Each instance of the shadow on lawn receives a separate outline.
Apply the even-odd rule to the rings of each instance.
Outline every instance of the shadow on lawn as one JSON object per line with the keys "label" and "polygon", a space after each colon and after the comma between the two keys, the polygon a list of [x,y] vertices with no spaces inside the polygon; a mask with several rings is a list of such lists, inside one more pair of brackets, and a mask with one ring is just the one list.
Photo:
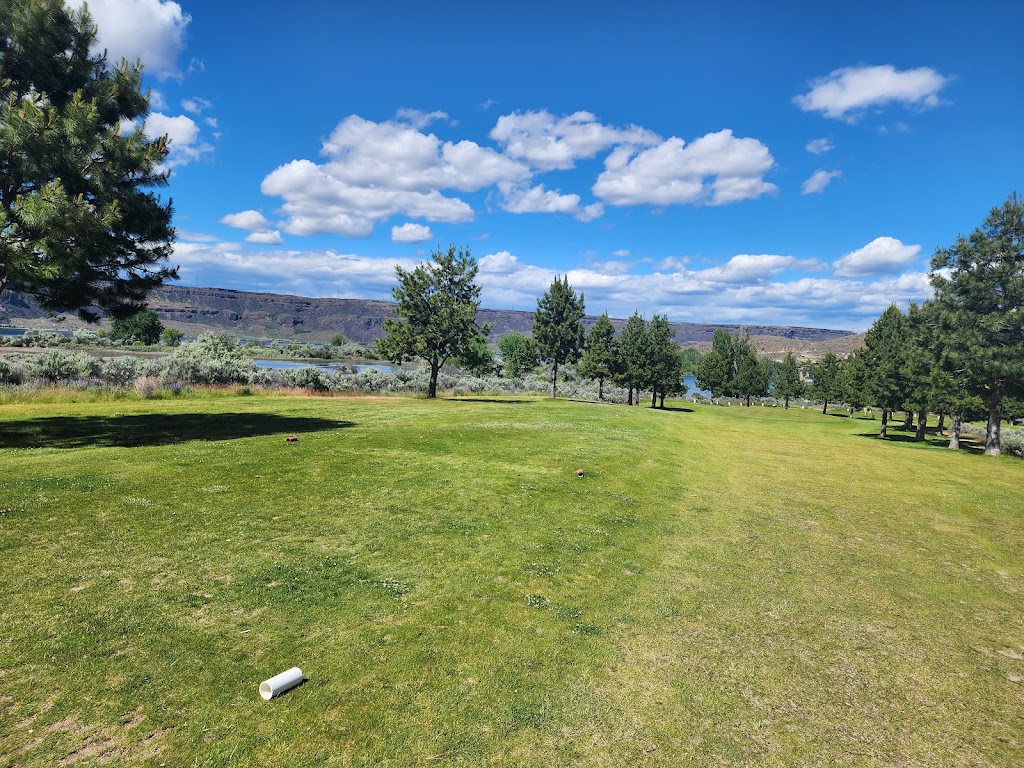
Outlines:
{"label": "shadow on lawn", "polygon": [[[949,441],[949,436],[940,436],[932,432],[927,433],[924,441],[916,441],[915,436],[912,432],[901,434],[892,434],[890,426],[890,433],[885,440],[894,443],[916,443],[933,448],[948,449]],[[960,443],[960,450],[976,455],[984,453],[984,444],[966,436],[961,436]],[[857,436],[879,440],[878,431],[867,433],[861,433]]]}
{"label": "shadow on lawn", "polygon": [[57,448],[66,449],[90,446],[113,447],[132,447],[174,444],[192,440],[216,441],[288,433],[308,433],[355,426],[353,422],[304,417],[293,417],[262,413],[183,413],[179,414],[136,414],[112,416],[58,416],[0,423],[0,448]]}

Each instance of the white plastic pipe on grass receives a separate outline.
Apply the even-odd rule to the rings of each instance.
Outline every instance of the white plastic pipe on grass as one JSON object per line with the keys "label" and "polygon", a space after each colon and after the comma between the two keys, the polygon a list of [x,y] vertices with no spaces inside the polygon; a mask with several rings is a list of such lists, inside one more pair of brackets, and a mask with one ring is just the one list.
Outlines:
{"label": "white plastic pipe on grass", "polygon": [[303,674],[300,668],[294,667],[262,682],[259,687],[259,694],[265,700],[269,700],[283,693],[300,684],[303,679]]}

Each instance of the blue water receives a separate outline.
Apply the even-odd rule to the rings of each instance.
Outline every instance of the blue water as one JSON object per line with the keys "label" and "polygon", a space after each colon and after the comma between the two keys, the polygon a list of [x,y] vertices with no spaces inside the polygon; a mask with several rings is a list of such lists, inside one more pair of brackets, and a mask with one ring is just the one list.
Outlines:
{"label": "blue water", "polygon": [[381,364],[357,364],[353,366],[343,363],[320,363],[296,361],[256,359],[254,361],[257,366],[278,370],[288,370],[312,367],[331,373],[337,372],[341,366],[354,367],[358,374],[372,368],[385,373],[393,373],[400,369],[396,366]]}
{"label": "blue water", "polygon": [[710,393],[697,387],[695,376],[686,376],[683,380],[687,387],[687,395],[701,395],[708,398],[712,397]]}

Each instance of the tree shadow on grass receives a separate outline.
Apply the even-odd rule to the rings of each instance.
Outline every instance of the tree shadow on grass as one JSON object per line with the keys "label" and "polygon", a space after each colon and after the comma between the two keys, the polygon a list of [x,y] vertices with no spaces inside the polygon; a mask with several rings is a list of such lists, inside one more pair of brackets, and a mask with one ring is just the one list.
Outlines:
{"label": "tree shadow on grass", "polygon": [[133,447],[175,444],[193,440],[217,441],[288,433],[293,434],[316,432],[355,426],[353,422],[305,417],[293,417],[264,413],[182,413],[178,414],[134,414],[111,416],[60,416],[4,422],[0,422],[0,448],[50,448],[69,449],[89,446],[110,447]]}
{"label": "tree shadow on grass", "polygon": [[[948,449],[949,436],[940,436],[933,433],[927,434],[924,441],[916,441],[914,433],[894,434],[890,434],[885,438],[885,442],[900,443],[915,443],[932,448]],[[984,444],[965,436],[961,436],[959,450],[975,455],[984,454]],[[861,433],[857,436],[878,440],[880,435],[876,432]]]}

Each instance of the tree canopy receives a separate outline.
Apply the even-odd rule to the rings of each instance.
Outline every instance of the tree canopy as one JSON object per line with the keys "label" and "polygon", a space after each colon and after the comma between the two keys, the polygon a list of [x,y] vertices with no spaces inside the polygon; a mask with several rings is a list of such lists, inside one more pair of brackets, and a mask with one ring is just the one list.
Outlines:
{"label": "tree canopy", "polygon": [[157,313],[152,310],[141,310],[126,318],[114,318],[111,322],[109,335],[112,340],[130,342],[152,345],[156,344],[160,341],[164,328]]}
{"label": "tree canopy", "polygon": [[432,262],[423,263],[411,270],[396,267],[397,284],[391,291],[398,305],[395,310],[400,319],[388,318],[384,322],[385,337],[378,342],[378,349],[384,357],[397,363],[421,358],[429,367],[428,397],[436,397],[438,372],[448,360],[462,356],[473,359],[476,355],[479,343],[486,338],[491,326],[476,324],[476,314],[479,307],[480,287],[474,283],[479,268],[467,249],[462,251],[452,244],[446,252],[438,249],[431,254]]}
{"label": "tree canopy", "polygon": [[168,153],[167,138],[148,139],[142,128],[149,109],[148,96],[141,91],[142,64],[123,61],[111,68],[104,55],[91,54],[97,32],[86,9],[70,12],[60,0],[0,0],[0,287],[26,293],[50,311],[75,311],[86,320],[95,321],[101,312],[124,318],[143,308],[148,291],[177,275],[166,263],[174,236],[171,203],[161,201],[151,190],[167,185],[168,173],[161,165]]}

